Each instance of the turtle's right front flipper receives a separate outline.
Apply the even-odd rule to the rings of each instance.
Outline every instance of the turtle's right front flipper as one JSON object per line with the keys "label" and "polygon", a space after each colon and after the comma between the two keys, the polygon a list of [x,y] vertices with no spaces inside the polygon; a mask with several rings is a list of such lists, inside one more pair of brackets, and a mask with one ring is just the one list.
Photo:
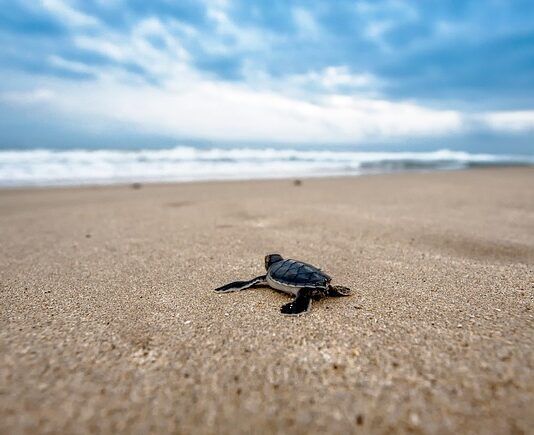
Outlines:
{"label": "turtle's right front flipper", "polygon": [[265,286],[267,285],[266,280],[266,276],[264,275],[255,278],[249,281],[238,281],[230,283],[218,288],[214,289],[214,291],[220,293],[224,293],[238,291],[254,287]]}
{"label": "turtle's right front flipper", "polygon": [[310,310],[312,301],[312,297],[317,296],[317,289],[311,288],[301,288],[298,292],[296,298],[290,303],[283,305],[280,310],[283,315],[290,316],[299,316],[305,314]]}

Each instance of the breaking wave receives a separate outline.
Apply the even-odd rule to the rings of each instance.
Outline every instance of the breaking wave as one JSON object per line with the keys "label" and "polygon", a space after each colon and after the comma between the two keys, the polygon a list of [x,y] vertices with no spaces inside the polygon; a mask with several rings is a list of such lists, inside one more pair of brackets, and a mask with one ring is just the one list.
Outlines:
{"label": "breaking wave", "polygon": [[0,185],[6,186],[106,184],[136,182],[158,182],[239,179],[249,179],[346,175],[413,170],[435,170],[458,169],[477,166],[512,165],[534,165],[534,156],[476,154],[459,151],[443,150],[428,152],[373,152],[260,148],[216,148],[206,149],[191,147],[180,146],[166,149],[117,150],[53,150],[43,149],[12,151],[0,151]]}

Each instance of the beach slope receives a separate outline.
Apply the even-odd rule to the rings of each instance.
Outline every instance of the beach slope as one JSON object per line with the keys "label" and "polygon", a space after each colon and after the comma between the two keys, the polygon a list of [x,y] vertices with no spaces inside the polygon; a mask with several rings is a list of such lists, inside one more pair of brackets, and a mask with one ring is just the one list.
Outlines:
{"label": "beach slope", "polygon": [[[534,169],[504,168],[448,172],[304,180],[300,186],[289,180],[102,187],[0,190],[0,433],[339,433],[409,431],[432,433],[532,433],[534,418]],[[298,318],[282,317],[278,310],[289,298],[266,288],[221,295],[211,290],[227,282],[263,274],[263,255],[274,252],[315,264],[332,276],[335,282],[355,290],[351,298],[329,298],[314,303],[310,315]]]}

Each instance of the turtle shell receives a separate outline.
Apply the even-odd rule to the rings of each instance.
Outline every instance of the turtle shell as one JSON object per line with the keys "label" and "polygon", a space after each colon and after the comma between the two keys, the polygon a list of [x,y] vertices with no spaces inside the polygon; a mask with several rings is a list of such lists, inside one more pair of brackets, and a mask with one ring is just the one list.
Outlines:
{"label": "turtle shell", "polygon": [[326,285],[332,279],[328,275],[312,265],[298,261],[289,259],[286,259],[275,263],[268,269],[268,275],[274,280],[286,285],[298,287],[303,287],[307,286],[316,287],[321,287]]}

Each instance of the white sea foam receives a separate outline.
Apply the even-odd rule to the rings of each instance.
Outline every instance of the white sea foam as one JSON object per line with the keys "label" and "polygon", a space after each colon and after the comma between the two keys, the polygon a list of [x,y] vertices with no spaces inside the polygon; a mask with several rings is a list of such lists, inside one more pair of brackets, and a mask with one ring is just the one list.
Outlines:
{"label": "white sea foam", "polygon": [[475,154],[459,151],[442,150],[430,152],[370,152],[323,150],[309,150],[262,148],[217,148],[207,149],[179,146],[174,148],[164,149],[118,150],[50,150],[44,149],[12,151],[0,151],[0,185],[7,186],[42,185],[102,184],[141,181],[181,181],[235,179],[273,178],[300,176],[353,175],[370,172],[385,172],[393,170],[434,169],[454,169],[477,165],[522,164],[534,165],[534,156]]}

